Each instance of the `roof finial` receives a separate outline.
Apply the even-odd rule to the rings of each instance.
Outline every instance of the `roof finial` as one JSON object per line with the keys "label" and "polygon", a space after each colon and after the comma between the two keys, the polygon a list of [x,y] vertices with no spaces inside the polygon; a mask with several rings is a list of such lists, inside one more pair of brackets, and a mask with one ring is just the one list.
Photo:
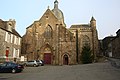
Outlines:
{"label": "roof finial", "polygon": [[48,8],[49,10],[49,5]]}
{"label": "roof finial", "polygon": [[91,21],[96,21],[94,17],[92,15]]}

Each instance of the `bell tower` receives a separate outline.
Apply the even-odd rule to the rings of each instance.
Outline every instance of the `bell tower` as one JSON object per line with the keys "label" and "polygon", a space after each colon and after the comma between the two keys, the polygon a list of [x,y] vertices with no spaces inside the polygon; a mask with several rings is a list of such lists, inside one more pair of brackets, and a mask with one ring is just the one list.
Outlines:
{"label": "bell tower", "polygon": [[95,28],[96,30],[96,21],[94,17],[92,16],[90,23],[90,26]]}
{"label": "bell tower", "polygon": [[93,52],[94,60],[96,60],[96,55],[99,53],[98,48],[98,34],[96,28],[96,21],[94,17],[92,17],[90,23],[90,27],[92,27],[92,35],[93,47]]}
{"label": "bell tower", "polygon": [[55,0],[54,3],[54,9],[52,9],[52,11],[55,16],[60,22],[62,25],[66,27],[65,23],[64,22],[64,17],[63,13],[58,7],[58,2],[59,4],[58,0]]}
{"label": "bell tower", "polygon": [[59,1],[55,0],[54,5],[54,9],[58,9],[58,2]]}

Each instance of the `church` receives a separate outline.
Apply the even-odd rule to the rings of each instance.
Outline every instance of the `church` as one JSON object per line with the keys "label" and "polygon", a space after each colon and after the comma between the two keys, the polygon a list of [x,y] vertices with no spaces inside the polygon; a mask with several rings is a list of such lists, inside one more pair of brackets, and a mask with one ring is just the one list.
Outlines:
{"label": "church", "polygon": [[64,21],[64,17],[63,13],[59,8],[58,2],[59,1],[55,0],[54,4],[54,8],[51,10],[48,8],[39,20],[35,21],[29,26],[26,28],[26,32],[24,36],[22,38],[22,51],[21,49],[22,55],[24,55],[27,59],[28,60],[35,60],[40,59],[38,60],[43,60],[45,64],[58,65],[69,65],[81,63],[80,58],[83,46],[86,44],[90,46],[91,49],[94,56],[95,58],[98,52],[98,37],[96,27],[96,21],[93,16],[90,21],[90,24],[89,24],[71,25],[70,29],[69,27],[68,29]]}

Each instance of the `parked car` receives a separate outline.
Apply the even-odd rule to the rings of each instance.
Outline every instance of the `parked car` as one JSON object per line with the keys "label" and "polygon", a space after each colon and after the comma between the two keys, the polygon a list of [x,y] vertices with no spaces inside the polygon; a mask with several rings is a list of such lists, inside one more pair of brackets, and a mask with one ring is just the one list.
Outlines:
{"label": "parked car", "polygon": [[5,62],[1,64],[0,65],[0,70],[1,74],[2,72],[6,73],[5,72],[15,73],[23,71],[24,67],[25,66],[12,62]]}
{"label": "parked car", "polygon": [[36,60],[37,62],[40,66],[44,66],[44,61],[42,60]]}
{"label": "parked car", "polygon": [[39,64],[36,60],[33,60],[25,62],[26,63],[23,65],[28,66],[38,67],[39,65]]}

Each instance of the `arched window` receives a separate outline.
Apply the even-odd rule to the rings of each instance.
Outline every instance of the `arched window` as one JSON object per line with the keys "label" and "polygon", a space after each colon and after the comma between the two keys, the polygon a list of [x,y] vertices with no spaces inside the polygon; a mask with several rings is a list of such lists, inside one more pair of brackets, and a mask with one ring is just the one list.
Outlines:
{"label": "arched window", "polygon": [[83,46],[90,46],[90,40],[88,36],[86,35],[84,35],[82,41]]}
{"label": "arched window", "polygon": [[50,25],[49,24],[46,28],[44,35],[46,39],[47,38],[49,38],[47,39],[52,38],[52,29]]}

